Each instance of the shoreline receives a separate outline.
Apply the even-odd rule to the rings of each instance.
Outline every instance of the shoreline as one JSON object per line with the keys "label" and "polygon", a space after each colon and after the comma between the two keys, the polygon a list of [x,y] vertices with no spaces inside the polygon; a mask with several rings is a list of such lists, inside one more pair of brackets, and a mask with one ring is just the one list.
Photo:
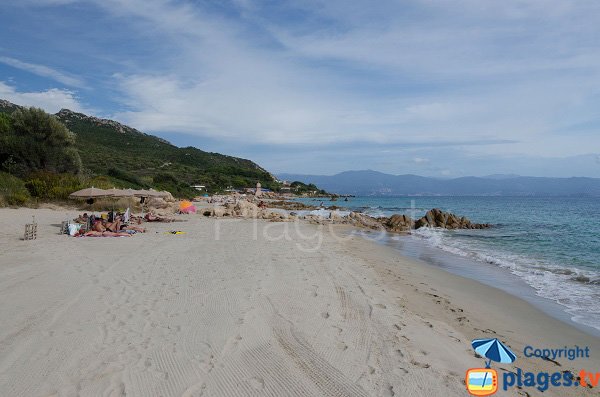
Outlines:
{"label": "shoreline", "polygon": [[[6,395],[80,394],[175,395],[365,395],[464,396],[465,369],[482,366],[483,360],[474,357],[469,341],[483,337],[498,337],[507,343],[519,357],[514,365],[497,364],[493,367],[548,372],[600,368],[600,340],[544,313],[519,298],[427,264],[401,256],[396,250],[356,236],[346,237],[351,227],[340,225],[330,228],[305,222],[269,222],[261,220],[207,218],[199,215],[177,216],[186,222],[171,224],[148,224],[150,232],[128,238],[73,238],[57,234],[57,224],[74,210],[0,209],[0,298],[5,303],[0,310],[0,393]],[[592,358],[578,361],[555,360],[560,364],[522,356],[523,346],[560,347],[573,344],[588,345]],[[39,222],[38,241],[20,241],[21,226],[33,212]],[[594,395],[595,390],[550,388],[543,395]],[[512,388],[497,395],[519,396],[520,391]],[[187,232],[181,235],[163,234],[174,228]]]}
{"label": "shoreline", "polygon": [[[453,240],[444,228],[438,229],[412,231],[406,234],[400,233],[384,233],[379,235],[379,243],[396,246],[400,254],[438,266],[452,273],[494,286],[498,283],[501,289],[533,304],[548,314],[572,325],[594,336],[600,336],[597,311],[590,307],[586,309],[577,305],[578,301],[565,300],[566,294],[552,291],[561,281],[566,283],[563,287],[575,289],[575,293],[583,294],[590,287],[585,285],[585,281],[593,280],[598,275],[590,274],[590,270],[584,268],[562,267],[551,262],[542,262],[541,271],[555,268],[555,274],[562,275],[576,274],[579,279],[546,281],[542,276],[536,276],[536,260],[520,253],[515,253],[507,249],[500,251],[493,247],[469,246],[469,241],[464,240],[458,242]],[[380,216],[390,216],[394,211],[382,211]],[[424,213],[429,206],[417,209]],[[329,211],[323,211],[322,216],[328,217]],[[367,211],[362,214],[378,217]],[[511,230],[503,233],[516,233]],[[585,303],[591,302],[589,298]]]}
{"label": "shoreline", "polygon": [[401,256],[418,261],[424,264],[502,291],[531,304],[548,315],[578,329],[587,334],[594,337],[600,337],[600,330],[587,324],[575,321],[568,311],[569,308],[549,298],[538,295],[537,290],[527,283],[521,278],[508,270],[477,259],[463,257],[434,246],[429,246],[423,241],[410,241],[403,244],[398,244],[398,237],[403,238],[415,237],[410,235],[406,236],[388,235],[381,239],[372,239],[375,244],[392,248]]}

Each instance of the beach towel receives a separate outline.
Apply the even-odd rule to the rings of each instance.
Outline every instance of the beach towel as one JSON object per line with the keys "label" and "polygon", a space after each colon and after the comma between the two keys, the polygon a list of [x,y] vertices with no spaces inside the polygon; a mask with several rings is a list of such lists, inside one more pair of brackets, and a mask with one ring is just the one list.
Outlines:
{"label": "beach towel", "polygon": [[71,236],[75,236],[79,231],[82,225],[80,224],[69,224],[68,227],[68,234]]}

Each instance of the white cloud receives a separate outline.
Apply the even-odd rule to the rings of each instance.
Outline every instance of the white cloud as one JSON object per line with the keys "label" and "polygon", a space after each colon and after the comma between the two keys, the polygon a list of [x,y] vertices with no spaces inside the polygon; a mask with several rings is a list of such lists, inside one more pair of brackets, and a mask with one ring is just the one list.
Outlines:
{"label": "white cloud", "polygon": [[20,60],[4,56],[0,56],[0,63],[3,63],[12,67],[26,71],[42,77],[46,77],[68,86],[81,88],[85,87],[85,83],[81,79],[56,70],[46,66],[20,61]]}
{"label": "white cloud", "polygon": [[[115,51],[113,66],[127,64],[127,69],[105,83],[120,94],[109,99],[122,101],[125,110],[116,111],[114,117],[150,133],[178,132],[222,142],[284,145],[301,143],[293,152],[308,156],[302,149],[317,143],[337,148],[344,145],[343,160],[350,164],[349,146],[365,150],[364,142],[385,145],[386,150],[418,143],[422,149],[431,141],[431,148],[406,156],[406,162],[421,170],[436,164],[436,174],[449,167],[446,151],[434,156],[432,148],[441,143],[455,142],[452,151],[467,161],[477,154],[486,157],[505,155],[576,156],[600,144],[600,135],[588,132],[584,140],[571,137],[567,126],[595,118],[600,87],[600,53],[596,39],[600,17],[600,3],[587,3],[509,0],[482,5],[478,0],[435,1],[429,0],[381,1],[375,6],[370,1],[314,0],[275,2],[233,0],[236,10],[214,3],[160,0],[85,0],[107,13],[110,21],[132,31],[126,45],[154,54],[156,47],[162,51],[150,62]],[[463,146],[459,143],[480,142],[477,146]],[[35,0],[48,5],[58,0]],[[502,146],[489,143],[514,140]]]}
{"label": "white cloud", "polygon": [[[365,141],[383,143],[419,141],[516,140],[522,144],[504,146],[503,150],[517,152],[528,151],[579,109],[590,104],[589,100],[600,89],[599,56],[578,40],[597,20],[585,7],[557,6],[547,7],[537,2],[525,5],[518,1],[509,1],[489,9],[467,0],[455,4],[424,1],[408,2],[426,12],[418,18],[406,14],[395,2],[384,2],[375,9],[364,1],[350,7],[344,1],[311,1],[290,6],[304,9],[307,14],[304,29],[298,29],[285,19],[264,15],[259,1],[251,7],[240,5],[245,17],[242,21],[216,16],[177,2],[162,0],[117,2],[110,0],[97,3],[120,18],[135,16],[138,30],[151,25],[159,38],[174,48],[169,64],[155,71],[119,76],[117,83],[126,98],[129,109],[114,116],[143,130],[183,132],[204,137],[259,143],[329,143]],[[561,145],[561,136],[537,148],[539,154],[577,154],[586,147],[580,140]],[[244,21],[260,25],[281,47],[258,46],[246,33]],[[381,95],[373,88],[387,81],[398,86],[395,92]],[[433,91],[403,91],[404,83],[436,87]],[[578,28],[561,20],[565,15],[582,17]],[[348,67],[363,70],[367,77],[345,75]],[[333,60],[342,62],[339,70],[319,66]],[[307,28],[316,18],[323,18],[333,23]],[[582,80],[581,70],[589,71]],[[550,79],[544,74],[555,73]]]}
{"label": "white cloud", "polygon": [[19,92],[13,87],[0,80],[0,99],[4,99],[21,106],[31,106],[41,108],[50,113],[55,113],[64,108],[79,112],[90,113],[91,111],[80,104],[74,92],[55,88],[43,91],[35,92]]}

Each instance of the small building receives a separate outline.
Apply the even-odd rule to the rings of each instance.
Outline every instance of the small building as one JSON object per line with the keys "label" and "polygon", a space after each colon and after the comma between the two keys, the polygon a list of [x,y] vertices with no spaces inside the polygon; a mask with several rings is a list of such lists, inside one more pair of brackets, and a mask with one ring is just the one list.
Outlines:
{"label": "small building", "polygon": [[189,186],[201,192],[206,191],[206,186],[204,185],[193,185]]}

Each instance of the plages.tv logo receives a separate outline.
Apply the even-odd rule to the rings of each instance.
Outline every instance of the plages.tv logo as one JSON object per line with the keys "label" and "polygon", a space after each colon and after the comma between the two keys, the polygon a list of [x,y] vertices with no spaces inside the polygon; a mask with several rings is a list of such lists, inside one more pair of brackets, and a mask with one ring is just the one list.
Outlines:
{"label": "plages.tv logo", "polygon": [[467,370],[465,382],[467,390],[471,395],[478,396],[489,396],[496,393],[498,389],[498,375],[496,370],[492,369],[490,365],[492,361],[503,363],[511,363],[516,360],[516,356],[512,351],[496,338],[489,339],[476,339],[472,341],[472,347],[479,355],[486,358],[485,368],[472,368]]}

